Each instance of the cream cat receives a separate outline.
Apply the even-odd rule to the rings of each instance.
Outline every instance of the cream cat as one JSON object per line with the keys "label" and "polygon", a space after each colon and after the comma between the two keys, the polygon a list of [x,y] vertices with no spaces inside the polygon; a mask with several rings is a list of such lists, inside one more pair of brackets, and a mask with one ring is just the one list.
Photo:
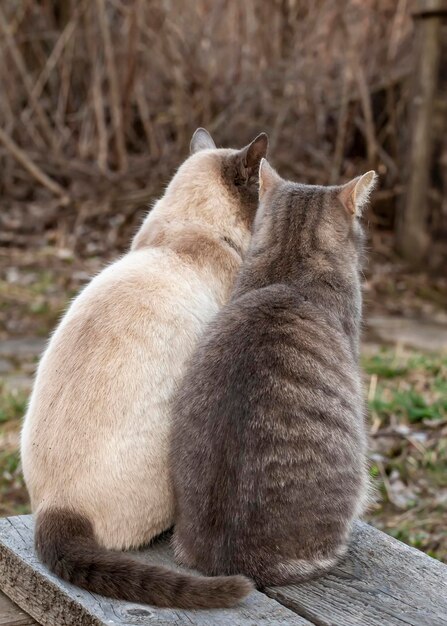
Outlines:
{"label": "cream cat", "polygon": [[207,131],[198,128],[191,142],[192,155],[184,162],[134,238],[130,252],[100,273],[76,298],[53,335],[41,361],[23,428],[21,448],[24,473],[36,520],[36,550],[43,562],[62,578],[100,594],[158,605],[195,608],[233,605],[250,591],[251,583],[243,577],[217,578],[196,578],[143,564],[115,551],[140,546],[174,524],[174,502],[168,467],[168,448],[170,429],[170,402],[188,358],[205,326],[226,301],[250,238],[250,230],[256,209],[259,162],[267,151],[267,136],[262,134],[243,150],[217,149]]}

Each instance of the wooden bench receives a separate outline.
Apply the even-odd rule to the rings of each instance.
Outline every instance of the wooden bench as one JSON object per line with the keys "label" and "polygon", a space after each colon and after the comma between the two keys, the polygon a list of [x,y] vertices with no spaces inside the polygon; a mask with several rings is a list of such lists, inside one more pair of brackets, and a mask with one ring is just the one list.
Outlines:
{"label": "wooden bench", "polygon": [[[43,625],[61,626],[68,625],[121,626],[125,625],[176,626],[277,626],[281,624],[303,626],[447,626],[447,566],[363,523],[356,524],[349,556],[332,573],[317,581],[301,585],[266,589],[264,593],[254,591],[241,606],[233,609],[209,611],[185,611],[174,609],[162,609],[103,598],[63,582],[49,572],[38,562],[33,549],[33,524],[31,515],[0,519],[0,589],[25,612],[9,621],[0,614],[0,625],[17,626],[34,624],[29,615]],[[137,557],[151,562],[175,567],[167,539],[157,541],[150,549],[135,553]]]}

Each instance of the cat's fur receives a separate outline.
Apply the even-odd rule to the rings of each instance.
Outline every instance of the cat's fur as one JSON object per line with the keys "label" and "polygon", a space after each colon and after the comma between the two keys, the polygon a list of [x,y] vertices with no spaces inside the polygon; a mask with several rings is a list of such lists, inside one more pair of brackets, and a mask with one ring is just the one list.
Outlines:
{"label": "cat's fur", "polygon": [[263,134],[243,150],[217,149],[207,132],[199,128],[191,142],[192,155],[182,165],[134,238],[130,252],[98,274],[73,302],[52,337],[40,363],[22,434],[21,450],[24,473],[36,519],[36,549],[42,560],[61,577],[100,594],[162,606],[199,607],[232,605],[248,592],[251,584],[244,579],[197,579],[138,563],[115,551],[143,545],[174,523],[174,504],[168,464],[171,398],[197,340],[205,326],[227,300],[244,252],[248,245],[257,204],[259,162],[267,148],[267,136]]}
{"label": "cat's fur", "polygon": [[373,171],[342,187],[317,187],[285,182],[263,159],[260,177],[261,200],[252,241],[231,299],[209,326],[192,358],[175,402],[171,461],[178,514],[173,541],[178,560],[209,575],[242,573],[254,579],[258,586],[304,581],[330,569],[345,551],[352,523],[364,507],[368,485],[365,459],[367,442],[364,423],[358,349],[361,310],[360,263],[362,243],[361,227],[355,214],[365,199],[375,177]]}

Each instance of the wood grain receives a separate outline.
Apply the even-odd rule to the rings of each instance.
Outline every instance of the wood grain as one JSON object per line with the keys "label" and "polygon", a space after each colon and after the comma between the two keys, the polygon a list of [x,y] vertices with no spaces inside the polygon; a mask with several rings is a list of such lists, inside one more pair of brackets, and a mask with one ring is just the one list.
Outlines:
{"label": "wood grain", "polygon": [[[106,625],[110,626],[148,624],[159,626],[187,624],[191,626],[278,626],[282,624],[307,626],[447,626],[447,566],[362,523],[357,524],[348,558],[332,573],[317,581],[297,586],[270,588],[266,590],[267,596],[256,591],[239,608],[222,611],[186,611],[162,609],[111,600],[92,594],[61,581],[46,570],[39,562],[34,553],[32,541],[33,526],[30,515],[0,520],[0,588],[28,613],[44,625]],[[143,560],[181,569],[174,564],[166,539],[158,542],[149,549],[135,554]],[[19,621],[7,626],[28,626],[32,621]]]}
{"label": "wood grain", "polygon": [[[53,575],[38,561],[33,549],[33,525],[31,515],[0,519],[0,588],[15,602],[44,626],[132,626],[146,624],[153,626],[178,626],[186,624],[190,626],[278,626],[282,625],[313,626],[310,622],[260,592],[255,592],[238,608],[214,611],[187,611],[167,609],[156,609],[152,607],[111,600],[88,592],[64,582]],[[167,540],[156,542],[150,549],[135,554],[140,558],[149,562],[163,564],[180,569],[174,565]]]}
{"label": "wood grain", "polygon": [[359,522],[356,526],[352,544],[348,558],[332,573],[317,581],[297,586],[267,588],[267,594],[319,626],[447,626],[447,566],[367,525]]}
{"label": "wood grain", "polygon": [[5,595],[0,590],[0,626],[34,626],[38,623],[23,611],[16,605]]}

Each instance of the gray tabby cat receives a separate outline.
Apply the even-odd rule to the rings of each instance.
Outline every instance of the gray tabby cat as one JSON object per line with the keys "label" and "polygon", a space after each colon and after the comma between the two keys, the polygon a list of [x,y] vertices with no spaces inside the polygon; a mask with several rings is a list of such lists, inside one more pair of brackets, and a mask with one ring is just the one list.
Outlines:
{"label": "gray tabby cat", "polygon": [[353,521],[362,511],[367,500],[368,478],[365,459],[367,444],[364,421],[358,351],[361,310],[360,268],[363,236],[357,217],[374,184],[376,175],[372,171],[340,187],[307,186],[285,181],[263,159],[260,170],[260,201],[252,243],[230,302],[215,318],[196,350],[176,399],[171,460],[177,509],[177,520],[173,542],[178,561],[211,575],[241,573],[253,578],[258,586],[284,584],[316,577],[334,566],[346,550]]}

